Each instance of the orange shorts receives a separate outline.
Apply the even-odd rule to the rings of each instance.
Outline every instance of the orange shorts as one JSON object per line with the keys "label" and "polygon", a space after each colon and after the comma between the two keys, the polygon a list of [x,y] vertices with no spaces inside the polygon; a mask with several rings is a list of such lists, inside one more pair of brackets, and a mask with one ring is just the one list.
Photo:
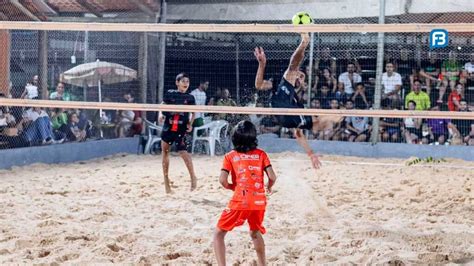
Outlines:
{"label": "orange shorts", "polygon": [[239,210],[225,209],[222,213],[217,225],[218,228],[225,231],[230,231],[236,227],[243,225],[247,220],[251,231],[259,231],[263,234],[265,234],[266,230],[263,225],[264,216],[265,210]]}

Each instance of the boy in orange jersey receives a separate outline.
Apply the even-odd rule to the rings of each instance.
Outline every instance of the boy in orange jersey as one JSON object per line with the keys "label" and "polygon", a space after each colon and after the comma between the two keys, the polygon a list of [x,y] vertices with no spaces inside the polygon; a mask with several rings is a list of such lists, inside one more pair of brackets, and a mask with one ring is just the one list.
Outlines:
{"label": "boy in orange jersey", "polygon": [[[264,173],[268,175],[267,192],[271,193],[272,187],[276,180],[276,176],[273,170],[267,155],[263,150],[257,148],[257,134],[255,126],[249,121],[241,121],[235,127],[232,134],[232,142],[234,146],[234,150],[225,155],[222,169],[219,181],[224,188],[233,190],[234,194],[227,207],[222,213],[215,230],[213,243],[218,265],[225,265],[225,244],[224,239],[227,232],[232,230],[234,227],[243,225],[246,221],[249,223],[250,233],[258,259],[258,265],[265,265],[265,247],[262,235],[266,232],[263,222],[266,205],[266,194],[264,184]],[[228,182],[229,173],[231,173],[232,179],[232,183]]]}

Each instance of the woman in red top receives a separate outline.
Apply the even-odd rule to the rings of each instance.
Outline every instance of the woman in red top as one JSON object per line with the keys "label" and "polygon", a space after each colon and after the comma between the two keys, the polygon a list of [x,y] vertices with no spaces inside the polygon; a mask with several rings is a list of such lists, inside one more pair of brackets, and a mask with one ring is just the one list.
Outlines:
{"label": "woman in red top", "polygon": [[460,102],[462,99],[463,84],[457,84],[455,88],[450,94],[448,98],[448,107],[449,111],[459,111],[460,106]]}
{"label": "woman in red top", "polygon": [[[264,184],[264,173],[268,175],[267,192],[270,193],[276,179],[276,176],[273,170],[267,155],[263,150],[257,148],[257,135],[255,126],[249,121],[240,121],[233,130],[232,141],[235,149],[225,155],[220,177],[219,180],[222,186],[227,189],[233,190],[234,194],[227,207],[222,213],[215,230],[213,243],[218,265],[225,265],[225,244],[224,240],[226,233],[237,226],[242,226],[247,220],[250,230],[250,235],[254,244],[258,259],[258,265],[265,265],[265,248],[264,241],[262,236],[266,231],[263,225],[264,214],[266,207],[266,194]],[[229,173],[231,173],[232,183],[228,182]]]}

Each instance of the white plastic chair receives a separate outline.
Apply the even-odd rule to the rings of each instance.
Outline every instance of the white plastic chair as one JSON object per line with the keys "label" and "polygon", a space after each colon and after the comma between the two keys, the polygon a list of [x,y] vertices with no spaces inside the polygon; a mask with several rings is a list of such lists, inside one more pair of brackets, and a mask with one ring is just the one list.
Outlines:
{"label": "white plastic chair", "polygon": [[[215,156],[215,151],[217,142],[222,146],[221,139],[225,137],[227,134],[229,123],[224,120],[216,120],[218,121],[213,121],[209,123],[199,127],[194,128],[193,134],[192,149],[192,154],[194,151],[195,145],[197,141],[204,141],[208,143],[207,148],[208,148],[208,152],[211,156]],[[198,136],[197,134],[199,130],[203,130],[206,132],[202,136]]]}
{"label": "white plastic chair", "polygon": [[[162,127],[155,124],[145,119],[146,131],[147,136],[146,134],[147,141],[144,150],[144,154],[148,154],[151,153],[151,149],[156,142],[160,142],[161,140],[161,135]],[[154,131],[156,131],[156,134],[154,134]]]}

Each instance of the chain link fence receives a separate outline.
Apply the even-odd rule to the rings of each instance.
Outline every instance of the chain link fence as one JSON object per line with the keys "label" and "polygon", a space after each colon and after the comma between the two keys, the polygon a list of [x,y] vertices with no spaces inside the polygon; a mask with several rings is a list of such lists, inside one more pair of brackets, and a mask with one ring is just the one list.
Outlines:
{"label": "chain link fence", "polygon": [[[93,102],[99,101],[149,103],[159,103],[165,90],[175,88],[175,76],[184,71],[192,78],[189,92],[208,82],[206,104],[271,107],[272,89],[256,92],[254,85],[257,63],[252,52],[257,45],[263,47],[268,59],[265,76],[275,90],[300,39],[299,34],[285,33],[226,33],[170,32],[166,33],[49,31],[11,30],[9,36],[11,45],[8,52],[10,88],[2,88],[4,97],[72,100]],[[474,110],[473,31],[462,33],[451,33],[447,48],[429,49],[429,33],[384,33],[383,64],[382,91],[381,109],[468,111]],[[306,80],[297,91],[299,99],[307,108],[340,109],[374,109],[377,62],[377,33],[315,33],[300,69],[306,73]],[[102,114],[98,111],[58,110],[54,108],[36,111],[18,107],[10,108],[2,107],[0,126],[2,130],[2,148],[6,148],[90,139],[123,137],[141,133],[143,126],[130,130],[131,124],[140,123],[145,119],[156,122],[156,114],[131,113],[108,111]],[[474,144],[474,123],[468,120],[408,119],[381,118],[376,141],[433,144]],[[62,75],[67,71],[81,64],[99,61],[123,65],[137,71],[136,77],[127,81],[101,85],[100,98],[98,85],[80,86],[69,84]],[[374,129],[371,119],[360,117],[321,117],[320,126],[315,132],[307,132],[310,138],[325,140],[354,141],[369,141]],[[385,17],[386,23],[468,23],[473,21],[471,12],[440,14],[408,14]],[[275,117],[256,115],[251,116],[220,114],[211,115],[211,119],[225,119],[232,125],[243,119],[250,119],[259,125],[259,133],[275,135],[292,138],[291,132],[279,127]],[[314,19],[316,24],[377,24],[379,19],[375,16],[362,18]],[[122,11],[122,21],[139,22],[137,12],[145,12],[118,5],[115,9],[94,8],[99,12]],[[169,23],[288,23],[288,20],[261,21],[235,21],[185,20],[173,18]],[[55,134],[62,125],[68,128],[78,129],[78,136]],[[28,131],[28,127],[40,117],[48,117],[45,122]],[[160,54],[164,51],[163,76],[160,76]],[[121,128],[121,121],[129,119],[133,123]],[[151,10],[158,13],[160,5],[154,5]],[[71,123],[75,115],[81,123]],[[58,118],[62,121],[59,125],[54,123]],[[155,3],[149,0],[145,6]],[[60,16],[57,21],[68,18]],[[19,17],[8,15],[8,19]],[[7,13],[4,5],[2,13]],[[104,16],[104,21],[112,20]],[[91,19],[84,15],[83,20]]]}

